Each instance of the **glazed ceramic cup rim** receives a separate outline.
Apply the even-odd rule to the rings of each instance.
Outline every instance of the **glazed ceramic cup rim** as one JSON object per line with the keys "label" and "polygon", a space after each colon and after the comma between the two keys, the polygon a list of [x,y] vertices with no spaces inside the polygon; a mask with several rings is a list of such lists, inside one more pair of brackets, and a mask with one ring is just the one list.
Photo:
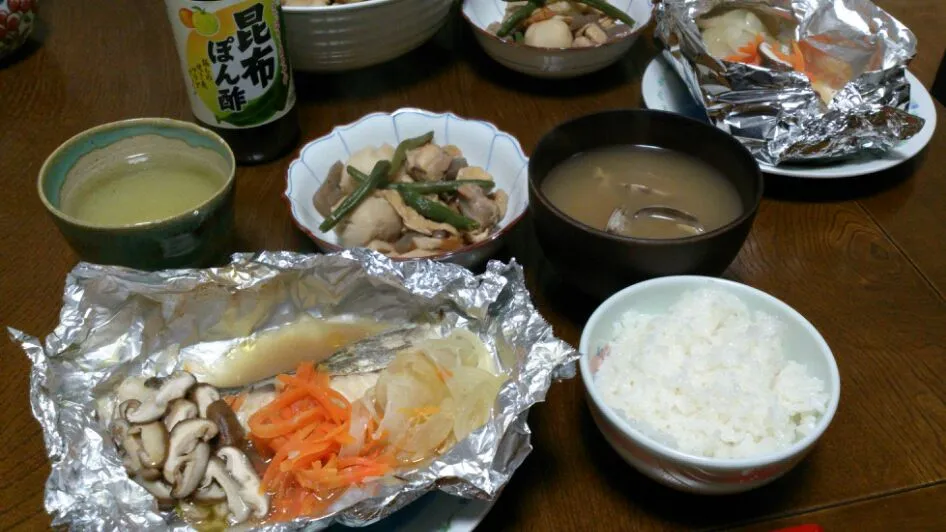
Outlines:
{"label": "glazed ceramic cup rim", "polygon": [[[713,126],[676,113],[658,110],[635,108],[615,108],[577,116],[558,123],[541,136],[535,146],[529,159],[529,170],[527,176],[530,195],[530,205],[533,197],[559,219],[595,237],[602,238],[618,243],[664,247],[711,240],[736,229],[757,214],[764,196],[764,178],[756,160],[748,149],[732,136]],[[536,152],[558,131],[575,123],[587,120],[598,120],[602,117],[613,114],[646,114],[665,120],[678,120],[703,129],[710,135],[718,137],[721,143],[728,144],[724,148],[737,152],[744,159],[755,165],[755,169],[751,176],[756,188],[751,205],[742,207],[739,215],[729,222],[715,229],[698,234],[671,238],[648,238],[617,235],[586,224],[567,214],[550,200],[542,189],[542,183],[536,178],[532,170],[533,161],[537,161]],[[601,142],[598,148],[617,145]],[[685,154],[691,155],[688,151],[678,150]],[[662,146],[654,147],[667,149]]]}
{"label": "glazed ceramic cup rim", "polygon": [[[132,231],[145,230],[188,218],[193,211],[203,210],[228,192],[235,182],[236,161],[232,150],[225,140],[213,131],[191,122],[163,117],[141,117],[109,122],[81,131],[60,144],[45,160],[39,172],[37,183],[38,194],[46,210],[61,220],[75,226],[90,230],[121,231]],[[223,148],[224,157],[230,169],[225,181],[210,197],[193,208],[178,214],[155,220],[132,224],[108,225],[90,223],[66,214],[61,208],[52,204],[43,188],[55,160],[66,150],[86,138],[105,132],[119,130],[140,125],[157,125],[172,129],[184,129],[208,138]]]}
{"label": "glazed ceramic cup rim", "polygon": [[[657,278],[641,282],[625,288],[611,296],[598,307],[587,321],[581,335],[579,347],[579,362],[581,377],[587,395],[604,417],[626,438],[630,439],[650,453],[658,457],[693,466],[719,471],[755,469],[786,462],[794,457],[801,455],[818,441],[831,423],[839,405],[841,386],[839,370],[833,353],[821,334],[803,315],[783,301],[759,289],[737,282],[719,278],[695,275],[677,275]],[[705,281],[724,286],[727,292],[736,294],[741,298],[763,299],[781,309],[789,318],[802,326],[820,348],[819,352],[827,363],[829,376],[825,384],[829,398],[826,408],[812,432],[784,449],[748,458],[730,459],[705,457],[689,454],[671,447],[656,440],[638,430],[607,404],[599,394],[590,367],[592,325],[604,321],[610,312],[623,301],[647,290],[669,285],[673,286]]]}

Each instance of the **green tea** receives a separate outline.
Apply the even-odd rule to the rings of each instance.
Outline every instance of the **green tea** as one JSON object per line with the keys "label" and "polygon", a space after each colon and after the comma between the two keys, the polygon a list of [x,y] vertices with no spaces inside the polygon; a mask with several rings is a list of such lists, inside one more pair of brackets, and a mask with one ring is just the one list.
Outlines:
{"label": "green tea", "polygon": [[195,209],[215,195],[224,186],[224,176],[210,164],[196,160],[180,159],[169,156],[158,160],[153,159],[132,164],[119,164],[108,167],[75,186],[62,200],[62,211],[68,215],[89,224],[101,226],[116,226],[131,225],[166,219]]}

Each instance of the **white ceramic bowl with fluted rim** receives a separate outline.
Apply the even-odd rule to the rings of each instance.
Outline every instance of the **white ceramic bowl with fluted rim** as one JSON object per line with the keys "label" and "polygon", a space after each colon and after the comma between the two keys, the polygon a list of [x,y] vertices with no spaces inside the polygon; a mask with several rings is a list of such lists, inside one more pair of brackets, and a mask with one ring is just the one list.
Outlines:
{"label": "white ceramic bowl with fluted rim", "polygon": [[300,151],[299,157],[290,164],[287,174],[287,186],[283,196],[288,202],[294,223],[312,239],[321,250],[329,252],[342,250],[336,231],[322,232],[318,227],[325,218],[314,207],[312,199],[324,180],[330,167],[337,161],[347,161],[351,154],[367,146],[378,146],[385,143],[395,146],[402,140],[434,131],[434,142],[442,145],[453,144],[460,148],[470,165],[484,168],[494,179],[497,188],[505,191],[509,197],[507,212],[490,238],[482,242],[426,258],[453,263],[469,268],[479,265],[497,252],[503,244],[503,239],[522,218],[528,206],[528,160],[516,138],[485,121],[462,118],[452,113],[438,113],[412,108],[404,108],[391,113],[371,113],[350,124],[335,127],[330,133],[306,144]]}
{"label": "white ceramic bowl with fluted rim", "polygon": [[[606,440],[626,462],[645,475],[664,485],[683,491],[709,495],[719,495],[743,492],[768,484],[785,474],[804,458],[829,426],[836,412],[840,397],[840,377],[834,356],[822,336],[809,321],[785,303],[766,293],[743,284],[717,278],[697,276],[670,276],[638,283],[615,294],[599,306],[589,319],[581,336],[579,365],[589,407],[594,421]],[[652,313],[664,312],[687,291],[713,287],[736,295],[753,311],[763,311],[779,319],[783,325],[783,352],[786,358],[805,365],[810,373],[824,382],[829,399],[826,410],[811,433],[784,450],[747,459],[719,459],[689,455],[655,440],[632,427],[623,416],[606,404],[598,393],[594,380],[594,374],[603,357],[610,356],[610,344],[613,327],[623,313],[631,309]]]}
{"label": "white ceramic bowl with fluted rim", "polygon": [[288,52],[293,69],[312,72],[335,72],[352,70],[380,64],[405,54],[418,47],[431,38],[444,24],[448,18],[453,0],[367,0],[363,2],[318,7],[282,6]]}
{"label": "white ceramic bowl with fluted rim", "polygon": [[490,57],[510,69],[539,78],[561,79],[581,76],[606,68],[624,56],[650,23],[654,6],[651,0],[611,0],[611,4],[630,15],[635,22],[631,33],[617,40],[596,47],[582,48],[553,48],[535,47],[503,40],[487,30],[488,25],[502,20],[506,4],[503,0],[464,0],[462,14],[470,25],[477,40]]}

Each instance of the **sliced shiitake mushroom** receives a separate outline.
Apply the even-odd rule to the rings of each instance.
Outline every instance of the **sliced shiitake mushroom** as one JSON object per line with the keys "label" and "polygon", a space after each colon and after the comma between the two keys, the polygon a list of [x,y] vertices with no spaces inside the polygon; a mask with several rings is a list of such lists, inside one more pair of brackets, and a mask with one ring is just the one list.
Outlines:
{"label": "sliced shiitake mushroom", "polygon": [[183,456],[172,473],[173,485],[171,493],[175,498],[185,498],[192,494],[199,486],[206,470],[207,465],[211,455],[210,444],[201,441],[190,454]]}
{"label": "sliced shiitake mushroom", "polygon": [[210,483],[216,483],[226,493],[226,503],[228,520],[234,525],[246,521],[250,516],[252,509],[241,496],[241,486],[235,479],[231,477],[223,460],[216,457],[211,457],[205,473]]}
{"label": "sliced shiitake mushroom", "polygon": [[160,388],[153,398],[143,402],[134,409],[128,408],[125,415],[125,419],[132,423],[146,423],[160,419],[165,413],[171,401],[185,396],[190,389],[196,382],[195,377],[189,373],[181,371],[173,374],[163,381]]}
{"label": "sliced shiitake mushroom", "polygon": [[228,473],[239,485],[239,493],[244,502],[250,506],[255,517],[262,518],[266,516],[269,511],[269,498],[263,494],[260,484],[260,480],[247,456],[238,448],[231,446],[224,446],[217,451],[216,456],[224,461]]}
{"label": "sliced shiitake mushroom", "polygon": [[217,426],[213,422],[202,419],[190,419],[179,422],[171,432],[168,456],[163,468],[164,479],[173,486],[172,495],[179,498],[186,497],[196,490],[204,476],[210,455],[210,447],[207,442],[216,436],[218,432]]}
{"label": "sliced shiitake mushroom", "polygon": [[246,445],[246,439],[244,430],[233,410],[228,403],[220,398],[209,405],[206,410],[206,418],[218,425],[219,433],[216,440],[218,446],[234,446],[242,450]]}
{"label": "sliced shiitake mushroom", "polygon": [[132,479],[140,485],[156,498],[159,508],[163,510],[171,509],[175,504],[175,500],[171,493],[171,486],[159,479],[147,479],[137,476]]}
{"label": "sliced shiitake mushroom", "polygon": [[213,386],[209,384],[199,384],[191,390],[190,395],[191,401],[197,404],[200,417],[207,418],[207,409],[212,403],[220,399],[220,395],[217,389]]}
{"label": "sliced shiitake mushroom", "polygon": [[139,457],[142,465],[148,468],[160,469],[167,457],[169,440],[169,435],[163,423],[159,421],[155,421],[147,424],[132,425],[128,433],[137,437],[140,443]]}
{"label": "sliced shiitake mushroom", "polygon": [[199,414],[198,406],[193,402],[183,398],[172,401],[169,405],[168,410],[164,418],[164,424],[168,431],[172,430],[179,422],[189,419],[197,418]]}
{"label": "sliced shiitake mushroom", "polygon": [[142,447],[135,436],[130,433],[132,427],[130,423],[123,419],[116,419],[111,426],[112,437],[117,443],[120,448],[123,464],[127,472],[133,476],[139,474],[144,467],[141,461],[141,455]]}

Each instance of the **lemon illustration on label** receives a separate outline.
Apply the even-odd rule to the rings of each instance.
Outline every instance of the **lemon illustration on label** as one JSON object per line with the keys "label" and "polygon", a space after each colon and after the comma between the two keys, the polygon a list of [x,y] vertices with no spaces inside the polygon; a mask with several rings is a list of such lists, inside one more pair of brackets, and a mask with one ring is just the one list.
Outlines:
{"label": "lemon illustration on label", "polygon": [[193,26],[197,33],[204,36],[211,36],[217,33],[220,28],[220,24],[216,15],[197,8],[196,12],[193,12],[192,19]]}

